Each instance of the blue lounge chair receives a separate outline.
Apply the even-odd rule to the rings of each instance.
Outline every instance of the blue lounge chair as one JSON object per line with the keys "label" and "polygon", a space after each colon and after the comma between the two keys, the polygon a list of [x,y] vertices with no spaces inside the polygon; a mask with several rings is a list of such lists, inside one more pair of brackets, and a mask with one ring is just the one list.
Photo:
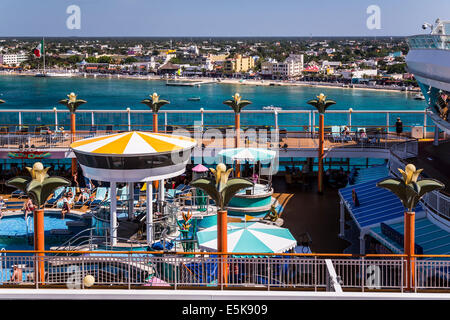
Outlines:
{"label": "blue lounge chair", "polygon": [[[76,189],[75,187],[67,187],[64,193],[68,193],[70,190],[72,193],[72,197],[67,199],[69,200],[68,201],[69,205],[74,203],[75,199]],[[56,204],[57,208],[62,208],[63,206],[63,200],[61,199],[59,199]]]}
{"label": "blue lounge chair", "polygon": [[117,194],[119,198],[117,202],[117,205],[121,206],[125,204],[128,200],[129,199],[128,188],[129,187],[125,186],[118,190]]}
{"label": "blue lounge chair", "polygon": [[54,191],[53,195],[44,205],[44,207],[51,206],[49,207],[54,207],[60,199],[64,193],[65,187],[59,187]]}
{"label": "blue lounge chair", "polygon": [[92,207],[98,205],[104,201],[106,197],[107,191],[108,189],[105,187],[98,187],[96,191],[96,192],[94,200],[90,203],[90,207]]}
{"label": "blue lounge chair", "polygon": [[343,141],[341,133],[340,128],[339,126],[332,126],[332,133],[331,131],[333,142],[341,142]]}
{"label": "blue lounge chair", "polygon": [[11,197],[15,197],[20,199],[21,198],[24,196],[25,196],[25,192],[22,191],[18,189],[16,190],[11,193]]}
{"label": "blue lounge chair", "polygon": [[89,193],[85,191],[82,192],[82,193],[86,198],[88,200],[84,201],[76,201],[74,205],[74,208],[80,208],[85,205],[89,205],[90,201],[89,200]]}

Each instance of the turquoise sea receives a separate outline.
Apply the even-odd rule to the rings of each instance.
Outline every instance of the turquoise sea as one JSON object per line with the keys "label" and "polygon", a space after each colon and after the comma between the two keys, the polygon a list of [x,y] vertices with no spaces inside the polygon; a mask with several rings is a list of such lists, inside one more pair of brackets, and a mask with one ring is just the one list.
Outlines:
{"label": "turquoise sea", "polygon": [[[413,95],[402,92],[393,92],[357,90],[334,88],[319,88],[292,86],[263,86],[220,84],[206,84],[199,87],[178,87],[166,86],[164,81],[153,80],[74,78],[41,78],[22,76],[0,76],[0,99],[7,101],[0,108],[20,110],[27,109],[65,109],[56,102],[65,98],[68,93],[75,92],[80,99],[86,99],[88,103],[80,107],[80,110],[102,110],[111,109],[124,110],[128,107],[134,110],[147,110],[146,106],[139,102],[155,91],[163,98],[170,100],[170,105],[164,106],[161,111],[173,109],[178,110],[190,110],[203,108],[207,110],[226,110],[228,106],[222,105],[222,101],[229,98],[236,92],[254,103],[245,110],[261,110],[263,106],[273,105],[288,110],[313,110],[306,102],[322,92],[338,102],[330,110],[394,110],[424,110],[426,104],[422,101],[413,100]],[[94,122],[98,125],[123,125],[127,123],[127,114],[96,113]],[[23,125],[54,124],[54,115],[37,112],[22,115]],[[386,124],[386,118],[384,114],[353,114],[352,125]],[[279,114],[279,127],[300,126],[308,125],[308,115]],[[241,118],[242,124],[274,125],[274,117],[270,114],[243,114]],[[192,125],[194,120],[199,120],[201,115],[195,114],[167,114],[167,123],[174,125],[180,124]],[[205,114],[205,124],[223,125],[234,123],[233,114]],[[389,123],[393,125],[398,115],[406,125],[423,125],[423,115],[403,115],[391,114]],[[346,125],[348,116],[342,114],[329,114],[326,118],[326,125]],[[151,115],[131,114],[132,125],[151,125]],[[18,123],[18,113],[0,113],[0,125]],[[78,113],[77,118],[77,125],[81,127],[91,125],[91,114]],[[67,114],[58,114],[58,125],[69,125],[69,118]],[[186,100],[190,97],[201,97],[200,101],[194,102]],[[164,124],[164,117],[160,116],[160,125]]]}

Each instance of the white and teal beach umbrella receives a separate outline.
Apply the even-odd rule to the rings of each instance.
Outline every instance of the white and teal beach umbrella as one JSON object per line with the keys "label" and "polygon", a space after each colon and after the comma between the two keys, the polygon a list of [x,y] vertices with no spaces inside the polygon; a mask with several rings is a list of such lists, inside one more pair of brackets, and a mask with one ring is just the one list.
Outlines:
{"label": "white and teal beach umbrella", "polygon": [[224,149],[218,153],[219,158],[225,159],[226,163],[232,163],[237,160],[240,161],[244,161],[255,162],[259,161],[262,163],[268,163],[275,158],[276,152],[272,150],[256,148],[235,148],[231,149]]}
{"label": "white and teal beach umbrella", "polygon": [[[288,229],[279,227],[274,225],[270,225],[258,222],[249,222],[245,223],[228,223],[227,242],[228,248],[228,252],[235,253],[282,253],[296,247],[297,242]],[[217,226],[213,226],[204,230],[197,232],[198,243],[200,248],[207,251],[217,251]]]}

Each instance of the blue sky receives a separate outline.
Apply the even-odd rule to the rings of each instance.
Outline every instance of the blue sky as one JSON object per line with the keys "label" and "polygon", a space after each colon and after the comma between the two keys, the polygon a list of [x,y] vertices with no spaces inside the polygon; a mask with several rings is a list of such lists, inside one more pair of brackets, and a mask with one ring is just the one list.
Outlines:
{"label": "blue sky", "polygon": [[[421,26],[424,21],[433,23],[436,18],[450,19],[450,0],[256,0],[83,0],[0,0],[0,36],[312,36],[380,36],[384,35],[401,36],[422,33]],[[81,10],[81,30],[69,30],[66,26],[67,15],[66,8],[70,5],[78,5]],[[369,5],[378,5],[381,10],[381,30],[369,30],[366,25],[367,16],[366,10]]]}

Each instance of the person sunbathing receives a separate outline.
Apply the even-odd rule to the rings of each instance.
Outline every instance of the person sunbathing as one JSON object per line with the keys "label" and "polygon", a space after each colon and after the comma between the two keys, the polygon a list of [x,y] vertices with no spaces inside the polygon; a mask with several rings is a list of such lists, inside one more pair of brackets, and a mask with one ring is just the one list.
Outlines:
{"label": "person sunbathing", "polygon": [[14,265],[13,268],[13,272],[10,280],[14,282],[22,282],[23,278],[22,269],[20,268],[16,265]]}

